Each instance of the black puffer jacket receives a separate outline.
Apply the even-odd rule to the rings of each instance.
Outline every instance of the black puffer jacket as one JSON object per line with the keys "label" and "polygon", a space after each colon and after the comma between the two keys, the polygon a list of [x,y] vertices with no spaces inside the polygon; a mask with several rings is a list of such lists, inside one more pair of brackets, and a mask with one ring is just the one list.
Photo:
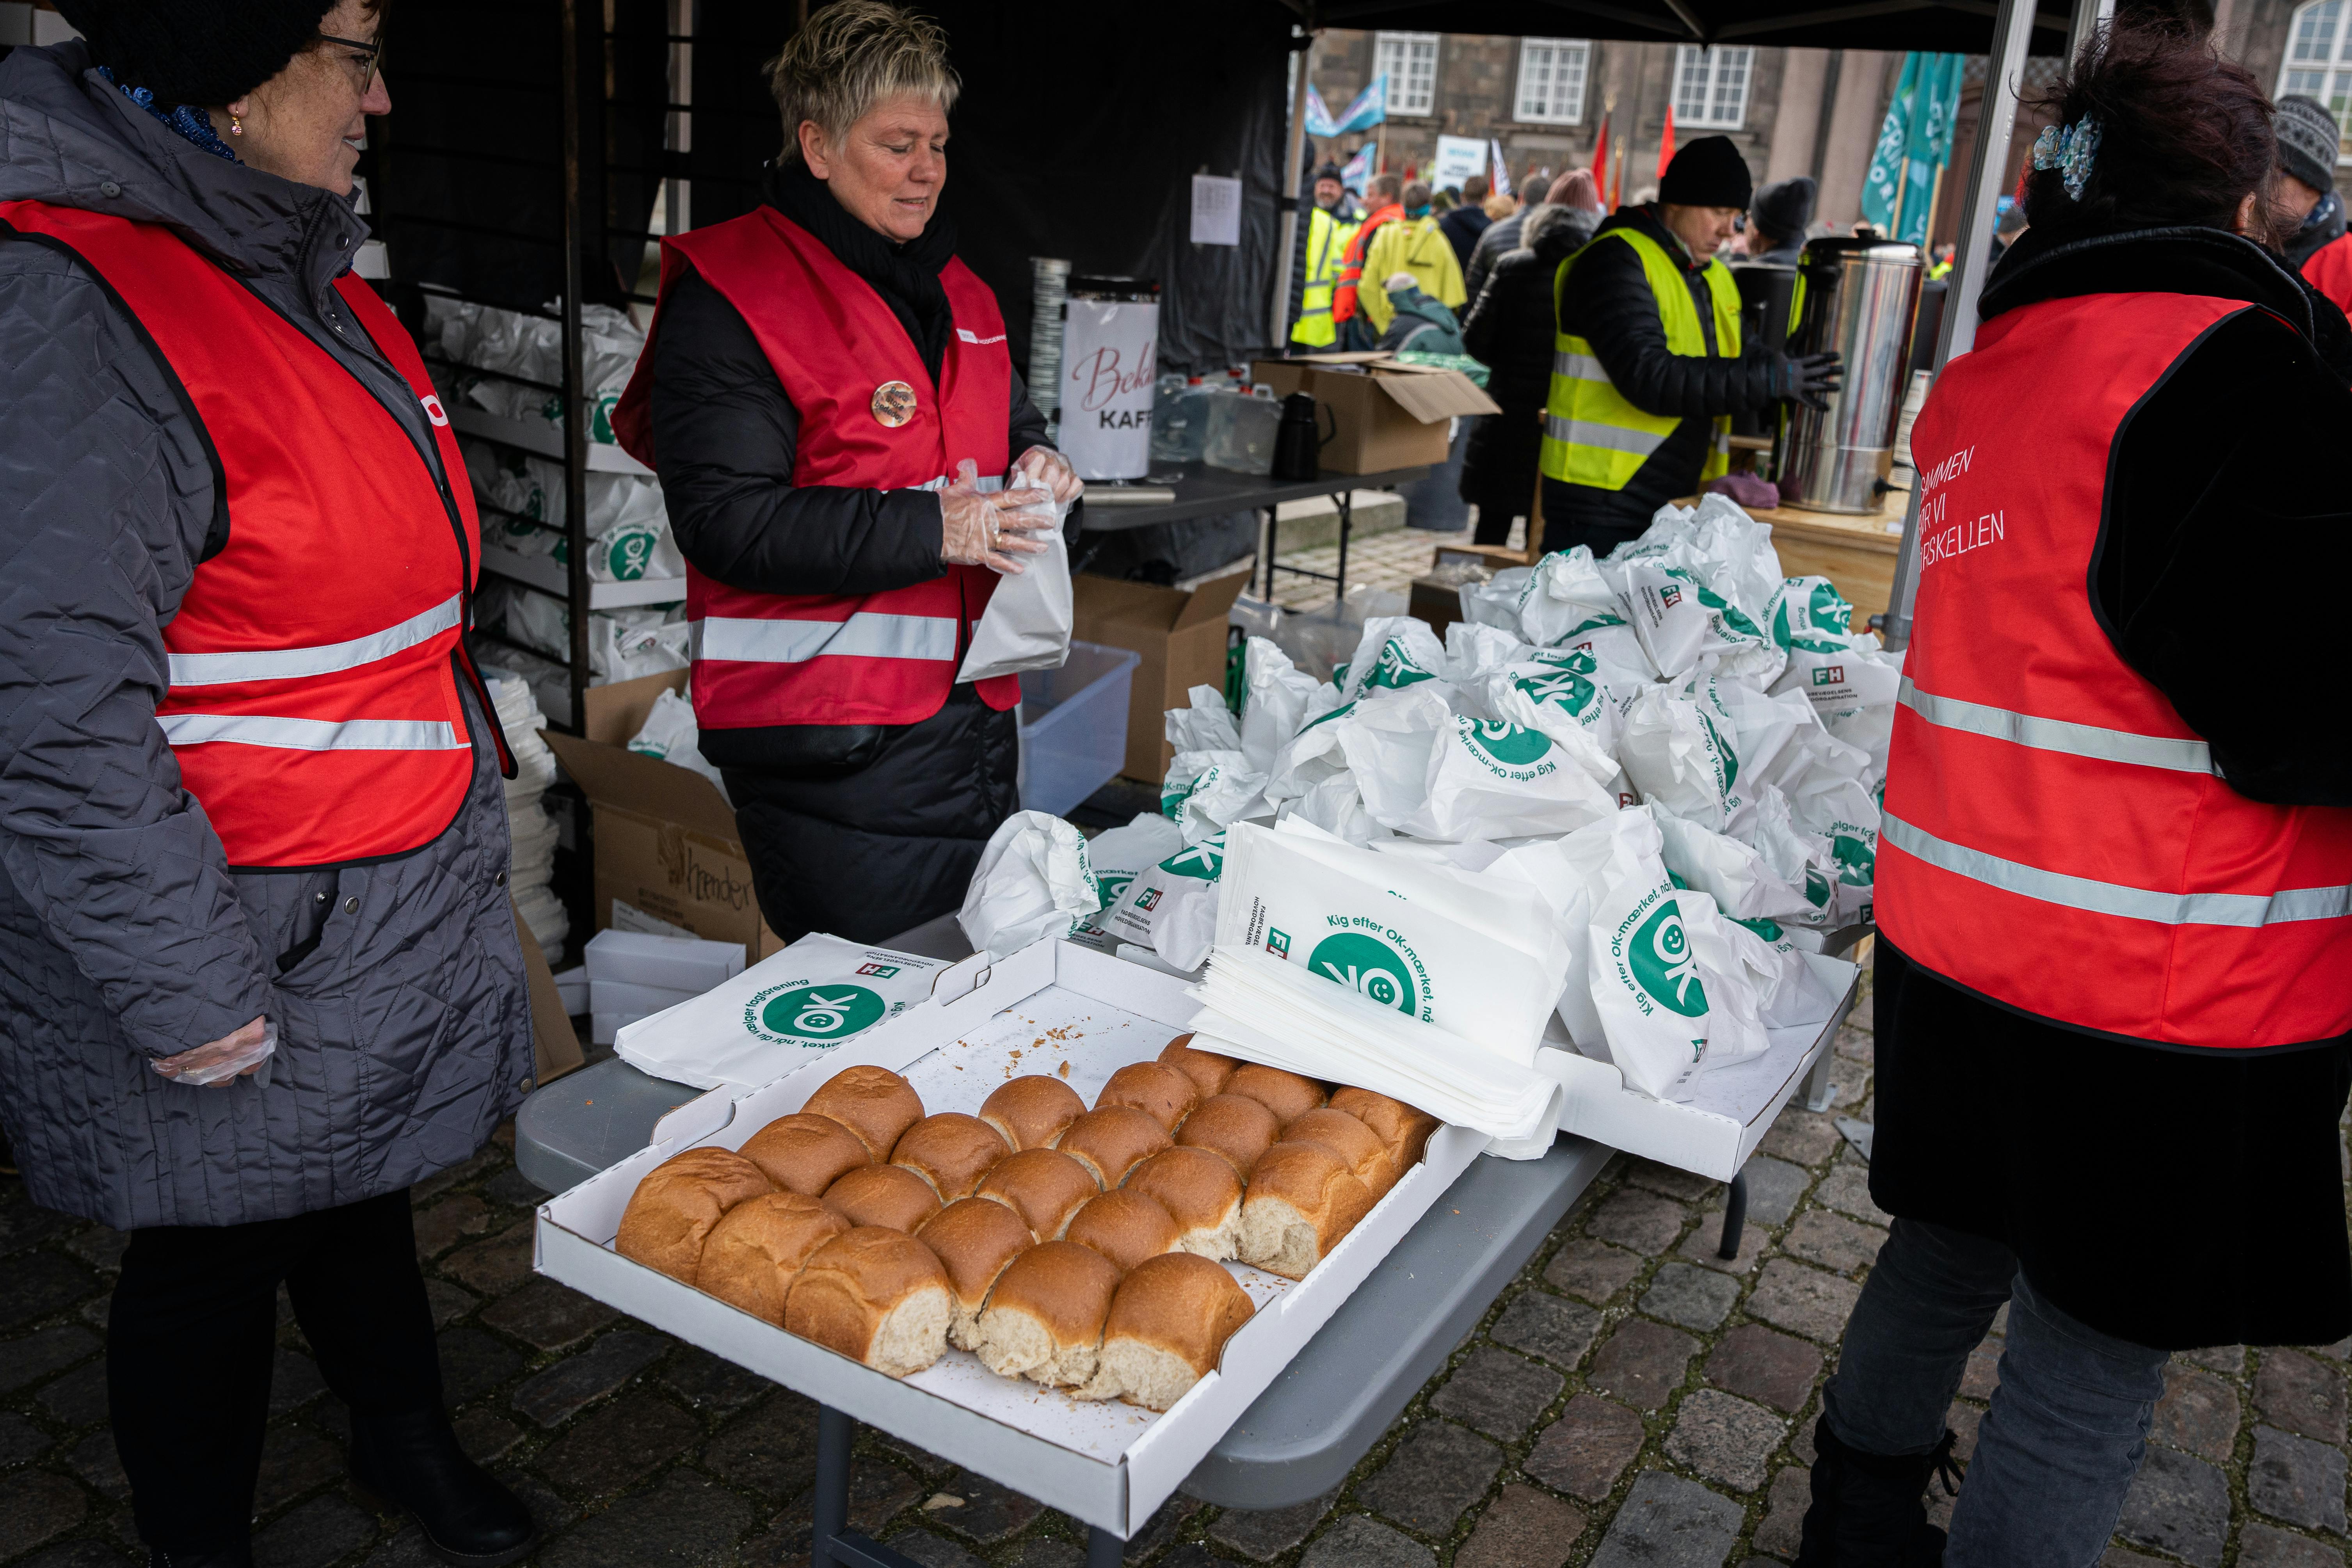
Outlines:
{"label": "black puffer jacket", "polygon": [[1494,519],[1507,531],[1509,518],[1528,513],[1533,500],[1541,434],[1540,416],[1549,391],[1554,334],[1553,284],[1559,264],[1591,238],[1598,215],[1549,205],[1532,210],[1524,231],[1528,245],[1507,252],[1497,261],[1464,325],[1464,343],[1468,353],[1489,367],[1488,392],[1503,412],[1475,421],[1465,447],[1459,494],[1480,508],[1482,539]]}
{"label": "black puffer jacket", "polygon": [[[1715,340],[1713,305],[1703,267],[1686,266],[1684,276],[1697,310],[1707,350],[1704,357],[1670,353],[1657,304],[1636,251],[1623,243],[1594,243],[1580,253],[1559,300],[1563,331],[1586,339],[1619,392],[1643,410],[1684,420],[1621,490],[1612,491],[1578,485],[1547,484],[1546,518],[1550,525],[1570,518],[1627,538],[1641,530],[1662,503],[1694,492],[1710,444],[1712,417],[1762,407],[1772,400],[1773,376],[1786,356],[1761,349],[1727,359]],[[1619,229],[1635,230],[1657,243],[1672,257],[1687,258],[1685,247],[1659,223],[1653,207],[1626,207],[1599,226],[1594,240]],[[1610,537],[1592,541],[1597,552],[1619,541]]]}

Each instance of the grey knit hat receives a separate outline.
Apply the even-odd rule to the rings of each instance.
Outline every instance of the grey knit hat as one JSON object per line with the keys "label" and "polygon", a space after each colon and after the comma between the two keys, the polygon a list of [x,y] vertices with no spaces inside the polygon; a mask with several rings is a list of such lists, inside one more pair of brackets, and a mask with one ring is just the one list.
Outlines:
{"label": "grey knit hat", "polygon": [[94,64],[109,68],[119,85],[151,89],[158,105],[167,110],[184,104],[215,108],[235,100],[274,76],[317,35],[322,19],[333,9],[333,0],[58,0],[58,9],[88,40]]}
{"label": "grey knit hat", "polygon": [[2323,194],[2334,189],[2340,136],[2338,124],[2327,108],[2310,97],[2291,94],[2278,99],[2273,124],[2278,148],[2278,164],[2284,172]]}

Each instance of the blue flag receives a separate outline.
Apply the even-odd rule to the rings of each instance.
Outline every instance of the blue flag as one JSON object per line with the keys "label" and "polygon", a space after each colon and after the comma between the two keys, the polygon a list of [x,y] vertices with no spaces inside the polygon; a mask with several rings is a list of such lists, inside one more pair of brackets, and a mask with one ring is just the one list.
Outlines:
{"label": "blue flag", "polygon": [[1364,194],[1373,170],[1374,144],[1368,142],[1359,148],[1340,171],[1343,187],[1360,196]]}
{"label": "blue flag", "polygon": [[1307,134],[1319,138],[1330,138],[1340,134],[1340,129],[1333,121],[1327,106],[1317,89],[1310,84],[1307,89],[1304,130]]}
{"label": "blue flag", "polygon": [[1384,72],[1377,77],[1350,104],[1335,129],[1333,134],[1342,134],[1369,129],[1384,121],[1387,79]]}

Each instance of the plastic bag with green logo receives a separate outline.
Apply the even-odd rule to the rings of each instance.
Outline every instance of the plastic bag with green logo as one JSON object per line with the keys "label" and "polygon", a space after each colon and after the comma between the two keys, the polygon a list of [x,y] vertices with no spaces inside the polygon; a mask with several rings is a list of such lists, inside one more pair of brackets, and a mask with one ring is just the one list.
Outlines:
{"label": "plastic bag with green logo", "polygon": [[1623,773],[1614,750],[1622,731],[1625,714],[1646,683],[1630,672],[1601,665],[1591,654],[1529,649],[1530,658],[1490,673],[1478,689],[1493,717],[1540,731],[1568,750],[1604,785],[1612,785]]}
{"label": "plastic bag with green logo", "polygon": [[1517,607],[1519,636],[1532,647],[1580,648],[1619,667],[1647,672],[1654,668],[1632,623],[1632,611],[1622,592],[1604,576],[1587,545],[1543,556],[1520,589]]}
{"label": "plastic bag with green logo", "polygon": [[1792,646],[1797,639],[1809,637],[1838,641],[1852,636],[1853,608],[1828,577],[1810,575],[1784,579],[1774,591],[1767,616],[1767,625],[1774,639],[1785,647]]}
{"label": "plastic bag with green logo", "polygon": [[1297,733],[1277,751],[1264,791],[1266,800],[1276,807],[1304,795],[1318,784],[1347,771],[1347,764],[1339,741],[1358,705],[1345,701],[1324,709],[1320,697],[1314,705],[1323,710],[1311,712]]}
{"label": "plastic bag with green logo", "polygon": [[[1831,895],[1831,882],[1818,874],[1809,880],[1801,870],[1795,883],[1779,874],[1760,849],[1659,809],[1655,814],[1665,866],[1687,886],[1708,894],[1728,917],[1738,920],[1811,917]],[[1828,845],[1821,843],[1822,857],[1827,859]],[[1785,821],[1785,804],[1780,809]]]}
{"label": "plastic bag with green logo", "polygon": [[1370,818],[1391,830],[1421,838],[1452,842],[1569,833],[1617,809],[1617,801],[1598,782],[1580,757],[1539,730],[1455,711],[1433,689],[1419,687],[1389,700],[1360,705],[1339,738]]}
{"label": "plastic bag with green logo", "polygon": [[1102,832],[1087,842],[1088,856],[1104,909],[1082,923],[1079,934],[1091,931],[1099,935],[1109,936],[1106,915],[1135,877],[1186,847],[1180,830],[1171,820],[1156,813],[1137,814],[1127,825]]}
{"label": "plastic bag with green logo", "polygon": [[1792,692],[1804,695],[1831,735],[1865,753],[1873,777],[1883,775],[1891,736],[1894,710],[1900,690],[1903,654],[1885,650],[1870,633],[1842,637],[1809,633],[1790,642],[1787,669],[1770,689],[1775,696]]}
{"label": "plastic bag with green logo", "polygon": [[1165,859],[1137,873],[1098,922],[1120,941],[1152,950],[1164,963],[1180,971],[1193,972],[1205,962],[1214,939],[1226,841],[1223,835],[1188,844]]}
{"label": "plastic bag with green logo", "polygon": [[1725,918],[1712,897],[1694,889],[1676,889],[1675,900],[1709,1003],[1706,1049],[1699,1070],[1703,1072],[1764,1055],[1770,1047],[1763,1015],[1766,1000],[1780,986],[1780,960],[1750,931]]}
{"label": "plastic bag with green logo", "polygon": [[1602,1028],[1609,1055],[1630,1087],[1661,1100],[1687,1096],[1687,1085],[1707,1055],[1710,997],[1672,883],[1662,862],[1660,832],[1648,809],[1636,807],[1613,817],[1594,875],[1589,941],[1593,1006]]}
{"label": "plastic bag with green logo", "polygon": [[804,937],[699,997],[621,1028],[615,1047],[622,1058],[652,1076],[704,1089],[758,1086],[788,1075],[928,998],[932,982],[946,963],[816,933]]}
{"label": "plastic bag with green logo", "polygon": [[1617,750],[1627,774],[1643,799],[1675,816],[1724,832],[1737,803],[1741,764],[1734,727],[1709,705],[1699,702],[1688,689],[1662,684],[1645,689],[1629,709]]}
{"label": "plastic bag with green logo", "polygon": [[706,777],[731,805],[721,773],[704,758],[698,748],[698,727],[690,700],[673,689],[660,692],[646,721],[628,742],[628,750],[664,760]]}
{"label": "plastic bag with green logo", "polygon": [[1244,700],[1239,728],[1239,746],[1250,769],[1270,773],[1277,754],[1297,733],[1309,718],[1338,704],[1338,689],[1297,668],[1281,648],[1267,637],[1249,637],[1244,647]]}
{"label": "plastic bag with green logo", "polygon": [[1265,774],[1249,770],[1244,753],[1237,751],[1180,752],[1173,761],[1161,795],[1162,813],[1177,825],[1185,841],[1192,844],[1217,835],[1230,823],[1246,816],[1272,816],[1275,809],[1265,802]]}
{"label": "plastic bag with green logo", "polygon": [[1175,752],[1241,752],[1241,734],[1231,710],[1226,707],[1222,689],[1205,684],[1188,689],[1188,707],[1165,710],[1163,717],[1163,734]]}
{"label": "plastic bag with green logo", "polygon": [[1348,662],[1346,679],[1340,689],[1342,701],[1354,700],[1442,679],[1447,664],[1444,647],[1426,623],[1410,616],[1384,616],[1367,619],[1354,656]]}
{"label": "plastic bag with green logo", "polygon": [[1445,629],[1444,679],[1460,688],[1472,689],[1482,685],[1489,675],[1510,665],[1523,661],[1537,652],[1517,636],[1516,630],[1457,620]]}
{"label": "plastic bag with green logo", "polygon": [[1779,675],[1783,655],[1757,621],[1706,580],[1701,566],[1676,549],[1658,558],[1635,562],[1624,571],[1633,626],[1651,664],[1670,680],[1688,674],[1706,655],[1737,656],[1741,670],[1764,684]]}
{"label": "plastic bag with green logo", "polygon": [[1042,812],[1022,810],[1002,823],[983,850],[958,916],[958,923],[975,948],[998,960],[1046,937],[1065,937],[1102,908],[1103,901],[1083,835],[1069,822]]}

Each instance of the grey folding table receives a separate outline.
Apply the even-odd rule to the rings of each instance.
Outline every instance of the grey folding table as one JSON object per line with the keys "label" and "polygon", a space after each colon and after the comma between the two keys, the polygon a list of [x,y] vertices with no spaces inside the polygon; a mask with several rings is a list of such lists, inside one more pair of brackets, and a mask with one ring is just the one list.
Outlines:
{"label": "grey folding table", "polygon": [[1276,509],[1284,501],[1328,497],[1336,504],[1339,523],[1336,571],[1328,574],[1285,565],[1279,571],[1333,583],[1336,599],[1345,595],[1347,557],[1352,524],[1352,497],[1357,489],[1387,489],[1427,477],[1425,465],[1356,475],[1325,471],[1309,480],[1278,480],[1192,462],[1180,465],[1156,465],[1152,482],[1173,489],[1172,500],[1129,504],[1108,500],[1117,488],[1097,484],[1090,492],[1097,500],[1084,510],[1084,529],[1088,531],[1119,531],[1250,510],[1264,512],[1266,531],[1262,560],[1262,593],[1271,600],[1278,526]]}
{"label": "grey folding table", "polygon": [[[1339,1484],[1538,1248],[1615,1152],[1589,1140],[1562,1135],[1543,1158],[1529,1162],[1476,1159],[1196,1468],[1183,1489],[1216,1505],[1257,1510],[1288,1507],[1320,1496]],[[518,1115],[515,1157],[521,1173],[548,1191],[562,1191],[646,1146],[659,1117],[703,1091],[650,1077],[617,1058],[606,1058],[541,1088]],[[845,1528],[852,1423],[847,1415],[821,1410],[813,1560],[866,1568],[915,1568],[908,1559]],[[971,951],[951,917],[941,917],[884,944],[901,951],[953,961]],[[1097,1528],[1089,1538],[1089,1568],[1119,1563],[1124,1543]],[[1727,1207],[1726,1257],[1736,1252],[1745,1179],[1735,1179]],[[1830,1053],[1824,1050],[1807,1098],[1823,1104]]]}

